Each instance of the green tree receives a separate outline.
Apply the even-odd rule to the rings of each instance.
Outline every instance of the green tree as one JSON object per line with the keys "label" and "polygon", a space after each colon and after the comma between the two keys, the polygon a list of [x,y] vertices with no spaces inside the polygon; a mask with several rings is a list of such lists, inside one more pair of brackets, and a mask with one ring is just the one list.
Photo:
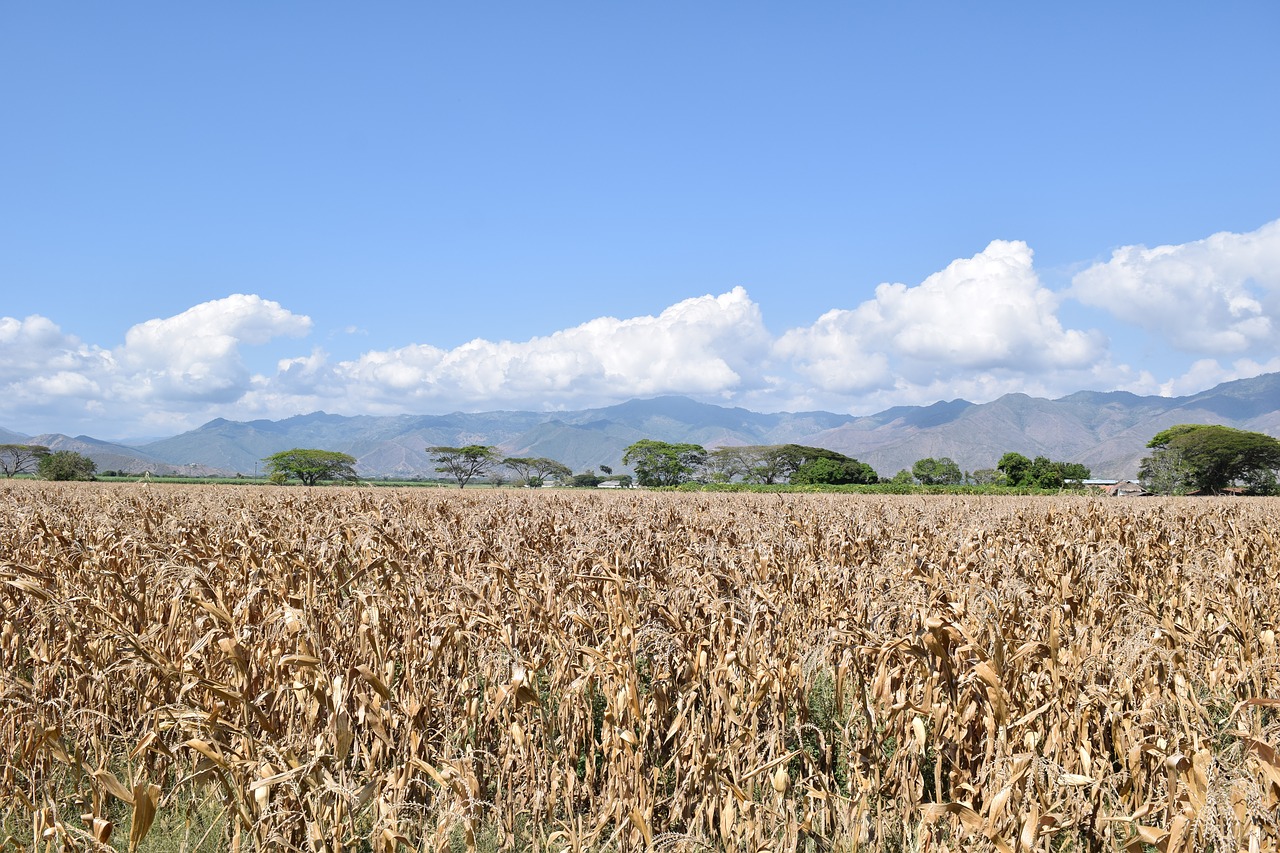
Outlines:
{"label": "green tree", "polygon": [[1030,459],[1020,453],[1008,452],[1002,456],[997,466],[998,470],[1004,475],[1004,484],[1011,486],[1050,489],[1061,488],[1070,480],[1080,480],[1087,479],[1090,473],[1089,469],[1080,463],[1054,461],[1043,455]]}
{"label": "green tree", "polygon": [[997,464],[997,469],[1004,474],[1006,484],[1013,486],[1022,486],[1033,462],[1028,457],[1016,452],[1007,452],[1002,456]]}
{"label": "green tree", "polygon": [[307,486],[313,486],[321,481],[330,480],[352,481],[358,479],[354,467],[357,459],[345,453],[316,449],[295,448],[265,457],[266,471],[271,482],[282,483],[291,478],[297,479]]}
{"label": "green tree", "polygon": [[813,447],[802,447],[797,444],[791,445],[805,451],[819,451],[805,460],[803,464],[790,474],[789,481],[797,485],[842,485],[879,483],[879,476],[873,467],[844,454]]}
{"label": "green tree", "polygon": [[1139,480],[1143,488],[1152,494],[1165,495],[1183,495],[1193,489],[1193,471],[1184,458],[1182,452],[1176,448],[1166,447],[1156,450],[1152,455],[1142,459],[1139,470]]}
{"label": "green tree", "polygon": [[[805,448],[798,445],[787,444],[783,445],[760,445],[721,447],[709,452],[705,467],[712,482],[731,482],[737,479],[752,483],[773,484],[785,481],[808,459],[827,452],[816,448]],[[805,453],[810,450],[818,453]]]}
{"label": "green tree", "polygon": [[1168,462],[1162,456],[1172,451],[1180,455],[1179,463],[1186,468],[1186,485],[1197,490],[1217,492],[1235,484],[1242,484],[1251,491],[1267,493],[1275,490],[1276,471],[1280,469],[1280,441],[1263,433],[1244,431],[1220,425],[1182,424],[1162,431],[1153,437],[1147,446],[1153,450],[1152,456],[1143,460],[1143,468],[1150,472]]}
{"label": "green tree", "polygon": [[1091,470],[1086,466],[1081,463],[1066,462],[1064,463],[1059,463],[1064,480],[1079,482],[1088,479],[1091,474]]}
{"label": "green tree", "polygon": [[[817,460],[824,459],[839,463],[861,463],[839,452],[824,448],[793,444],[784,444],[764,447],[761,459],[761,464],[757,471],[762,477],[763,482],[771,483],[781,479],[794,483],[796,474]],[[826,471],[836,470],[828,466],[821,466]]]}
{"label": "green tree", "polygon": [[911,471],[915,479],[924,485],[955,485],[961,483],[964,477],[963,473],[957,463],[948,457],[937,459],[930,457],[916,461]]}
{"label": "green tree", "polygon": [[738,446],[724,446],[712,450],[708,453],[703,466],[709,480],[715,483],[727,483],[746,478],[754,465],[758,448]]}
{"label": "green tree", "polygon": [[37,467],[38,476],[44,479],[58,481],[81,480],[92,480],[96,469],[96,463],[91,459],[77,452],[66,450],[59,450],[40,457]]}
{"label": "green tree", "polygon": [[790,480],[797,470],[813,459],[820,458],[831,451],[792,444],[782,444],[743,448],[750,454],[746,478],[752,482],[769,485]]}
{"label": "green tree", "polygon": [[1277,473],[1275,469],[1257,468],[1248,472],[1241,477],[1241,481],[1244,485],[1248,493],[1256,495],[1273,495],[1280,494],[1280,484],[1277,480]]}
{"label": "green tree", "polygon": [[50,450],[47,446],[18,444],[0,444],[0,472],[7,478],[11,478],[18,474],[35,472],[41,459],[50,454]]}
{"label": "green tree", "polygon": [[501,464],[515,472],[517,481],[522,484],[532,485],[536,480],[539,484],[549,477],[553,477],[562,483],[571,476],[572,472],[569,467],[555,460],[543,457],[509,457],[502,460]]}
{"label": "green tree", "polygon": [[1031,466],[1024,475],[1023,482],[1019,485],[1027,485],[1045,489],[1060,488],[1064,485],[1064,479],[1060,465],[1043,456],[1037,456],[1032,462]]}
{"label": "green tree", "polygon": [[593,488],[597,486],[602,482],[604,478],[600,476],[592,469],[590,469],[580,474],[574,475],[570,478],[570,482],[573,487],[580,488]]}
{"label": "green tree", "polygon": [[865,484],[878,482],[878,474],[868,465],[850,457],[836,458],[829,456],[822,456],[808,460],[789,477],[790,483],[798,485],[814,485],[821,484],[832,485]]}
{"label": "green tree", "polygon": [[707,458],[707,452],[701,445],[686,443],[671,443],[647,439],[642,439],[626,448],[622,460],[624,464],[632,466],[640,486],[674,486],[692,480]]}
{"label": "green tree", "polygon": [[[789,443],[780,445],[770,445],[751,449],[756,451],[757,462],[750,472],[749,477],[752,481],[769,484],[785,481],[796,482],[795,477],[801,470],[808,468],[810,472],[802,477],[802,481],[808,480],[817,471],[834,472],[839,466],[821,466],[817,469],[809,468],[814,461],[823,459],[844,465],[849,472],[855,469],[847,467],[862,465],[857,460],[830,449]],[[865,471],[859,468],[860,476],[865,476]]]}
{"label": "green tree", "polygon": [[793,444],[720,447],[710,452],[703,467],[712,482],[732,482],[737,479],[767,485],[792,481],[795,473],[816,459],[827,459],[839,462],[850,462],[851,458],[830,449]]}
{"label": "green tree", "polygon": [[434,446],[427,448],[438,471],[445,471],[458,482],[459,488],[464,488],[472,478],[485,475],[500,461],[494,447],[478,445],[469,445],[462,447]]}

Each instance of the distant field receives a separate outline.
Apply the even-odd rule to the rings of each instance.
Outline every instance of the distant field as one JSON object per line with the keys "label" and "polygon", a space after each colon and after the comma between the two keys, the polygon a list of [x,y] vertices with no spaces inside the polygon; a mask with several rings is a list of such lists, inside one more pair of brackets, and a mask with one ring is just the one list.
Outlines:
{"label": "distant field", "polygon": [[311,849],[786,850],[1277,850],[1280,799],[1279,500],[673,493],[53,484],[9,481],[0,494],[0,848],[94,849],[102,842],[144,850]]}

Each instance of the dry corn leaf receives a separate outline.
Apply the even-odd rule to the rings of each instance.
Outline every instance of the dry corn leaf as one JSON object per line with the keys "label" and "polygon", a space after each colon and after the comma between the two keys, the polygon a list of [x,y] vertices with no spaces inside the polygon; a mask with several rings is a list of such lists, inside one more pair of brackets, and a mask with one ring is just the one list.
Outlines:
{"label": "dry corn leaf", "polygon": [[134,805],[134,796],[132,791],[127,788],[109,771],[104,769],[93,772],[93,777],[102,784],[111,795],[131,806]]}
{"label": "dry corn leaf", "polygon": [[133,787],[133,809],[130,830],[129,851],[134,853],[151,828],[160,802],[161,790],[158,785],[141,782]]}

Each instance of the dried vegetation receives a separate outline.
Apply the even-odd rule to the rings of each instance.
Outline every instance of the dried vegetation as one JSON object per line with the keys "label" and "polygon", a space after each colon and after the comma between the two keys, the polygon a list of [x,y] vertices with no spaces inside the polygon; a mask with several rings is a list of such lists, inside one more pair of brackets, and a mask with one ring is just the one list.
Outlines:
{"label": "dried vegetation", "polygon": [[[216,849],[374,850],[459,848],[721,850],[1276,850],[1280,776],[1279,555],[1276,501],[601,494],[69,486],[11,483],[0,493],[0,846],[31,849],[149,848],[152,820],[172,826],[213,811]],[[174,844],[192,849],[202,840],[189,823]]]}

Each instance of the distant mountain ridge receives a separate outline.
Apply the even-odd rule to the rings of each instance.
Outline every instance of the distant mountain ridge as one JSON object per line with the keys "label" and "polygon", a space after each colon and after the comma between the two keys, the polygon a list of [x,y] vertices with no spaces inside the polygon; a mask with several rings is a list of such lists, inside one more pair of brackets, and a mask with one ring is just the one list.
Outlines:
{"label": "distant mountain ridge", "polygon": [[159,475],[173,475],[201,477],[222,475],[228,472],[199,462],[181,463],[170,463],[140,449],[97,439],[84,435],[73,437],[57,434],[45,434],[34,436],[23,436],[5,443],[22,443],[48,447],[52,451],[68,450],[82,454],[94,460],[99,471],[119,470],[139,474],[146,471]]}
{"label": "distant mountain ridge", "polygon": [[1057,460],[1084,462],[1097,477],[1135,477],[1141,459],[1149,453],[1145,445],[1155,433],[1177,423],[1220,423],[1237,428],[1280,435],[1280,372],[1221,384],[1198,394],[1173,398],[1134,395],[1126,392],[1079,392],[1053,400],[1011,393],[983,405],[957,401],[920,408],[904,407],[865,417],[812,437],[812,443],[856,456],[883,473],[909,468],[915,460],[929,456],[953,458],[966,470],[993,466],[1002,453],[1012,450],[1028,456],[1044,455]]}
{"label": "distant mountain ridge", "polygon": [[294,447],[315,447],[349,453],[358,459],[357,470],[367,477],[422,477],[435,475],[426,448],[436,445],[488,444],[511,456],[547,456],[580,471],[607,465],[621,472],[623,449],[642,438],[716,446],[790,442],[830,448],[865,461],[886,477],[924,457],[952,457],[965,471],[993,467],[1005,451],[1086,463],[1096,477],[1133,478],[1152,434],[1177,423],[1216,423],[1280,436],[1280,372],[1221,384],[1198,394],[1171,398],[1116,392],[1081,391],[1053,400],[1014,393],[980,405],[963,400],[941,401],[928,406],[899,406],[865,417],[824,412],[762,413],[671,396],[632,400],[605,407],[567,412],[502,411],[437,415],[345,416],[316,412],[278,420],[231,421],[221,418],[179,435],[131,447],[90,438],[53,435],[29,437],[0,428],[0,438],[80,451],[96,460],[100,468],[135,472],[250,475],[260,470],[263,457]]}

